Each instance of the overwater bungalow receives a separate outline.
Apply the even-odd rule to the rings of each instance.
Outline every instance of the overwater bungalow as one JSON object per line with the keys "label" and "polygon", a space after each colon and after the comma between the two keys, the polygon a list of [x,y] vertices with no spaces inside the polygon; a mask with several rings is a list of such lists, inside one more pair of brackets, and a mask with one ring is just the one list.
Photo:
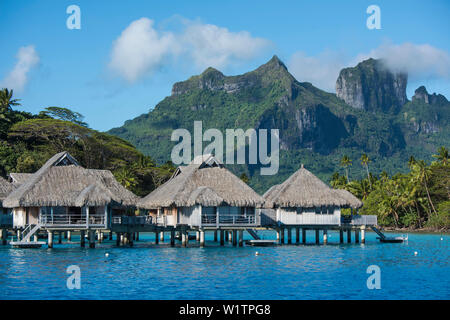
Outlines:
{"label": "overwater bungalow", "polygon": [[11,183],[4,179],[5,178],[0,177],[0,226],[2,234],[0,238],[4,238],[3,233],[6,232],[6,229],[12,227],[12,217],[8,209],[3,207],[3,202],[4,200],[15,188],[12,183]]}
{"label": "overwater bungalow", "polygon": [[[265,200],[265,206],[263,223],[275,225],[278,231],[278,237],[281,243],[284,243],[284,231],[288,230],[288,243],[291,243],[291,229],[296,229],[297,236],[296,239],[299,240],[299,229],[302,228],[303,242],[306,242],[306,230],[316,230],[316,242],[318,242],[319,230],[323,230],[325,244],[327,241],[327,230],[332,229],[339,229],[341,232],[341,243],[343,239],[342,231],[346,230],[348,231],[357,226],[376,225],[376,216],[341,216],[341,210],[345,208],[350,208],[352,212],[362,206],[362,202],[346,190],[342,190],[332,189],[309,171],[302,165],[300,169],[293,174],[281,184],[271,187],[263,196]],[[364,230],[361,237],[364,242]],[[355,232],[359,232],[358,228]]]}
{"label": "overwater bungalow", "polygon": [[138,203],[138,207],[149,211],[149,214],[153,215],[159,225],[171,226],[181,230],[184,245],[186,240],[186,230],[199,230],[201,246],[204,244],[204,230],[220,230],[222,245],[224,240],[224,230],[232,230],[234,243],[236,239],[236,232],[239,231],[240,238],[239,243],[241,244],[243,230],[260,226],[259,209],[263,205],[264,199],[245,183],[228,170],[213,155],[203,155],[195,158],[188,166],[180,167],[176,170],[171,179],[143,198]]}
{"label": "overwater bungalow", "polygon": [[22,180],[15,180],[18,174],[13,174],[11,178],[19,186],[9,194],[3,202],[3,206],[12,210],[14,228],[19,230],[19,242],[29,242],[31,236],[36,235],[39,230],[47,230],[49,237],[49,247],[53,242],[53,232],[64,230],[79,230],[82,235],[82,242],[84,242],[84,232],[88,230],[90,240],[92,245],[93,232],[110,228],[114,216],[124,215],[129,208],[135,207],[138,197],[118,183],[111,172],[107,170],[85,169],[67,152],[61,152],[50,158],[38,171]]}

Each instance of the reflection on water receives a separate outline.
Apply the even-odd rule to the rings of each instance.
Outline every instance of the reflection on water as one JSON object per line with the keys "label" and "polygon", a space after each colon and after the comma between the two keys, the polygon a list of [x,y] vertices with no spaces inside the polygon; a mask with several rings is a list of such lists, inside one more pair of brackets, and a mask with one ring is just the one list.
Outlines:
{"label": "reflection on water", "polygon": [[[57,245],[52,249],[13,249],[8,246],[0,246],[0,299],[7,299],[387,299],[450,299],[449,236],[431,235],[410,234],[408,244],[379,244],[372,233],[367,233],[366,244],[338,244],[339,234],[331,232],[330,245],[288,245],[280,247],[234,248],[228,245],[221,247],[211,241],[213,235],[207,235],[207,248],[200,248],[194,244],[189,248],[171,248],[168,244],[152,245],[153,235],[141,234],[141,240],[132,248],[116,248],[113,242],[106,242],[95,249],[79,248],[77,243]],[[366,286],[367,277],[366,268],[373,263],[381,268],[381,290],[369,290]],[[70,265],[78,265],[81,270],[81,290],[69,290],[66,286],[67,275],[66,268]],[[274,239],[275,232],[263,232],[265,239]],[[309,241],[314,241],[313,234],[308,234]]]}

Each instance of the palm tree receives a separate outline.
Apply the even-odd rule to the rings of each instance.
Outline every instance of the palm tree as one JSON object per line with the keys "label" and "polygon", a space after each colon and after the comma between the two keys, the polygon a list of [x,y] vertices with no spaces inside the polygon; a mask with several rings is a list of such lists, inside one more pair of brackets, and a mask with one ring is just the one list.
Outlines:
{"label": "palm tree", "polygon": [[366,169],[367,175],[369,182],[370,187],[372,190],[372,184],[369,173],[368,164],[371,161],[367,155],[367,154],[363,153],[361,157],[361,163]]}
{"label": "palm tree", "polygon": [[132,171],[127,168],[123,167],[114,172],[114,174],[118,182],[123,186],[128,189],[130,189],[137,185],[137,180],[135,176]]}
{"label": "palm tree", "polygon": [[12,98],[13,94],[13,89],[9,90],[6,88],[4,88],[0,90],[0,113],[3,113],[11,110],[13,105],[14,106],[18,106],[20,105],[19,101],[21,100],[19,99],[14,99]]}
{"label": "palm tree", "polygon": [[411,168],[413,164],[417,163],[416,162],[416,158],[415,160],[414,156],[411,155],[409,158],[408,163],[408,167]]}
{"label": "palm tree", "polygon": [[420,160],[415,163],[412,167],[411,173],[412,177],[412,183],[422,183],[425,188],[427,195],[428,201],[432,208],[434,213],[437,214],[437,212],[432,201],[429,191],[428,184],[429,177],[431,173],[431,170],[427,165],[424,160]]}
{"label": "palm tree", "polygon": [[436,155],[432,155],[432,156],[440,161],[444,164],[446,164],[448,163],[449,153],[447,149],[443,146],[442,146],[437,150],[438,154]]}
{"label": "palm tree", "polygon": [[352,160],[346,155],[345,154],[341,160],[341,166],[345,168],[347,183],[349,182],[348,167],[352,165]]}

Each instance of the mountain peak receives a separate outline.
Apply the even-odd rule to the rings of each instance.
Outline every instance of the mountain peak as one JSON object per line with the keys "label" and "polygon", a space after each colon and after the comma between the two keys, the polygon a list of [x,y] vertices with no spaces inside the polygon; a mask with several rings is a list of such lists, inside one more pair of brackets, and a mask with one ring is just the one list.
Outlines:
{"label": "mountain peak", "polygon": [[283,62],[279,59],[277,55],[274,55],[268,62],[259,68],[264,67],[273,69],[274,68],[278,69],[281,68],[285,69],[287,72],[287,68]]}
{"label": "mountain peak", "polygon": [[421,86],[415,90],[415,93],[413,97],[412,96],[412,101],[419,101],[423,102],[427,104],[434,105],[446,104],[449,101],[443,95],[434,93],[430,95],[427,90],[425,86],[421,85],[423,86]]}
{"label": "mountain peak", "polygon": [[222,76],[222,77],[224,76],[222,72],[212,67],[209,67],[203,71],[201,75],[202,76],[213,75]]}
{"label": "mountain peak", "polygon": [[407,101],[406,92],[407,78],[407,74],[393,72],[386,68],[382,60],[370,58],[359,63],[354,67],[346,68],[341,70],[336,83],[336,92],[338,97],[343,99],[346,103],[355,108],[370,111],[397,112]]}

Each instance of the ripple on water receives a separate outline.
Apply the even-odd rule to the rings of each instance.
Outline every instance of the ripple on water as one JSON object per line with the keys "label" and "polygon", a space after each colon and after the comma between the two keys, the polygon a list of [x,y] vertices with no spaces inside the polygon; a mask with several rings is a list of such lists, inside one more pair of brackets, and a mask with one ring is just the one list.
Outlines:
{"label": "ripple on water", "polygon": [[[367,233],[365,245],[332,243],[339,240],[338,233],[330,232],[332,244],[325,246],[307,245],[255,248],[251,247],[233,248],[229,246],[221,247],[209,241],[206,248],[171,248],[166,245],[156,246],[150,244],[151,236],[143,234],[139,243],[133,248],[116,248],[113,242],[107,242],[95,249],[83,249],[74,244],[57,246],[53,249],[14,249],[0,246],[0,299],[251,299],[446,299],[450,298],[449,236],[431,235],[410,234],[408,243],[401,244],[381,244],[377,242],[373,233]],[[368,275],[365,270],[373,263],[381,268],[381,290],[368,290],[366,284]],[[81,290],[69,290],[66,286],[67,277],[66,268],[70,265],[78,265],[81,270]],[[265,239],[274,239],[276,234],[269,232],[261,232]]]}

